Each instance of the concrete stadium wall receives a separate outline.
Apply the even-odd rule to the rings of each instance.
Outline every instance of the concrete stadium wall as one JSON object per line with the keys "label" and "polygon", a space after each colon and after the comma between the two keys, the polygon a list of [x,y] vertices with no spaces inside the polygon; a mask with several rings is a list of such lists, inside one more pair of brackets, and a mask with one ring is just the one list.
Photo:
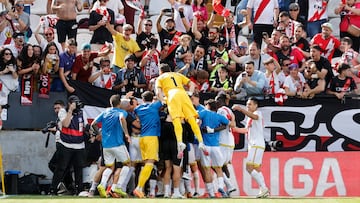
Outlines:
{"label": "concrete stadium wall", "polygon": [[44,134],[40,131],[6,131],[2,130],[0,133],[0,147],[2,151],[3,155],[3,164],[4,170],[17,170],[21,171],[20,177],[26,172],[46,175],[48,180],[52,178],[52,172],[48,168],[48,162],[51,158],[55,150],[55,142],[53,134],[50,136],[48,148],[45,148],[46,134]]}

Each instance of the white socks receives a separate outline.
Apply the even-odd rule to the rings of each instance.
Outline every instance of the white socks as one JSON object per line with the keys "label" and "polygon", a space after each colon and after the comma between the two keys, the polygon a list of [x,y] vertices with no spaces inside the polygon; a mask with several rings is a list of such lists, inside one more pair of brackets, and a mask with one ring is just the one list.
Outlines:
{"label": "white socks", "polygon": [[106,168],[102,174],[102,176],[100,184],[106,188],[108,180],[109,180],[109,178],[111,175],[113,171],[109,168]]}

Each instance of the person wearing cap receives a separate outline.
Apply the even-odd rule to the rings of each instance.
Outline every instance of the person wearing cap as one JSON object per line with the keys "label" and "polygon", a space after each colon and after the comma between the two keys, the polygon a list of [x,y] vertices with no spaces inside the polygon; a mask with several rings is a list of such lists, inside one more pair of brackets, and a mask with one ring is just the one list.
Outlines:
{"label": "person wearing cap", "polygon": [[227,66],[229,62],[229,57],[228,53],[226,49],[227,45],[226,39],[224,37],[220,37],[217,44],[217,48],[212,50],[211,51],[208,55],[207,61],[208,67],[208,72],[210,73],[209,80],[211,82],[215,81],[217,76],[217,72],[220,67],[223,66]]}
{"label": "person wearing cap", "polygon": [[43,29],[43,33],[44,37],[43,38],[40,34],[40,31],[41,27],[45,27],[42,25],[46,22],[42,21],[40,21],[34,32],[35,38],[37,42],[43,50],[44,50],[48,43],[53,42],[55,43],[58,50],[59,50],[59,54],[63,53],[63,48],[61,44],[59,42],[55,41],[55,36],[54,29],[50,27],[48,27]]}
{"label": "person wearing cap", "polygon": [[60,132],[60,139],[58,142],[57,150],[59,154],[57,167],[55,168],[54,175],[52,180],[51,189],[51,193],[55,195],[57,194],[59,188],[58,187],[59,183],[62,182],[67,168],[73,166],[74,170],[75,180],[75,193],[76,195],[83,190],[82,171],[84,166],[86,154],[85,150],[84,133],[84,122],[83,113],[81,109],[77,106],[80,101],[79,97],[75,95],[71,95],[68,99],[67,109],[61,108],[58,114],[58,116],[61,125],[59,126]]}
{"label": "person wearing cap", "polygon": [[[289,6],[289,16],[291,20],[295,21],[300,23],[306,27],[306,23],[307,23],[305,19],[300,16],[300,11],[301,13],[300,7],[298,3],[291,3]],[[301,3],[303,3],[302,1]]]}
{"label": "person wearing cap", "polygon": [[332,24],[327,22],[328,23],[323,23],[321,26],[321,33],[316,34],[311,40],[310,43],[312,45],[319,45],[322,50],[322,56],[326,57],[331,63],[331,61],[333,56],[337,48],[338,50],[341,44],[339,39],[335,37],[332,33],[333,32],[333,28]]}
{"label": "person wearing cap", "polygon": [[110,32],[112,35],[114,42],[114,52],[112,61],[113,67],[113,72],[116,73],[121,69],[125,67],[125,63],[124,59],[127,55],[131,54],[135,54],[136,57],[140,57],[142,54],[140,48],[135,39],[134,40],[131,36],[133,30],[133,26],[129,24],[125,24],[123,27],[123,32],[121,33],[115,30],[108,20],[106,23],[106,27]]}
{"label": "person wearing cap", "polygon": [[72,78],[71,75],[73,65],[75,61],[77,49],[77,43],[75,39],[68,39],[66,43],[66,47],[64,52],[60,54],[59,72],[59,76],[63,83],[65,88],[69,93],[72,93],[76,90],[71,86],[69,85],[68,80]]}
{"label": "person wearing cap", "polygon": [[136,66],[136,57],[134,54],[130,54],[125,57],[125,67],[118,71],[117,74],[116,80],[114,84],[113,90],[120,92],[124,94],[130,91],[134,91],[135,96],[139,96],[146,90],[147,86],[146,80],[144,74],[142,70]]}
{"label": "person wearing cap", "polygon": [[30,27],[30,16],[28,13],[24,12],[24,1],[22,0],[16,0],[15,3],[15,11],[8,14],[12,17],[12,22],[15,28],[15,30],[25,34],[25,40],[27,43],[28,39],[28,33],[27,35],[28,30]]}
{"label": "person wearing cap", "polygon": [[100,70],[95,70],[89,78],[88,82],[93,84],[95,86],[111,90],[113,87],[114,86],[117,74],[112,72],[111,67],[111,63],[109,58],[107,57],[102,57],[99,62],[100,68]]}
{"label": "person wearing cap", "polygon": [[115,20],[113,8],[107,8],[107,4],[108,0],[100,0],[98,6],[93,6],[93,8],[91,9],[88,23],[89,27],[89,31],[93,31],[92,37],[90,41],[90,45],[91,44],[93,49],[100,49],[105,43],[106,42],[112,43],[113,41],[112,35],[106,27],[106,21],[110,21],[110,23],[112,26],[115,24]]}
{"label": "person wearing cap", "polygon": [[303,75],[299,72],[299,68],[298,64],[294,63],[292,63],[289,67],[290,74],[286,77],[284,82],[283,87],[287,96],[292,96],[301,97],[304,90],[305,84],[305,79]]}
{"label": "person wearing cap", "polygon": [[82,53],[76,56],[75,61],[72,68],[72,72],[71,76],[73,80],[77,80],[88,83],[89,77],[90,77],[92,72],[93,72],[94,65],[94,59],[98,57],[102,57],[106,56],[110,53],[111,49],[109,49],[101,51],[92,51],[91,49],[91,45],[86,43],[84,44],[83,44],[81,49]]}
{"label": "person wearing cap", "polygon": [[58,38],[58,42],[62,45],[63,49],[65,49],[65,46],[66,38],[70,39],[71,38],[75,38],[76,40],[78,26],[77,28],[77,24],[76,18],[77,14],[77,10],[78,12],[82,11],[83,7],[83,1],[79,0],[54,0],[52,1],[51,10],[57,15],[58,19],[56,26],[57,34]]}
{"label": "person wearing cap", "polygon": [[169,17],[165,19],[165,25],[164,29],[161,25],[161,21],[166,12],[166,9],[162,9],[156,21],[157,29],[158,34],[159,34],[161,49],[161,53],[160,57],[161,59],[161,63],[165,63],[169,64],[172,69],[173,72],[174,70],[176,65],[174,61],[175,55],[175,51],[179,43],[180,39],[179,40],[180,37],[183,33],[175,29],[175,22],[173,18]]}

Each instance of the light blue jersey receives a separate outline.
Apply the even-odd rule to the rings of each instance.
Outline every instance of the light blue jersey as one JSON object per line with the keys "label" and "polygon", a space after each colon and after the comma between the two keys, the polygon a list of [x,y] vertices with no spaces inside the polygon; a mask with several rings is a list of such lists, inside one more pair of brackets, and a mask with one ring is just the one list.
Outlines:
{"label": "light blue jersey", "polygon": [[126,118],[127,116],[127,112],[121,109],[117,108],[108,108],[94,119],[98,123],[102,122],[102,147],[105,148],[110,148],[120,146],[125,144],[124,139],[124,135],[121,123],[120,122],[120,118],[122,117]]}
{"label": "light blue jersey", "polygon": [[160,136],[161,129],[160,124],[160,118],[159,111],[162,105],[160,101],[155,101],[157,102],[150,103],[146,103],[142,104],[135,108],[135,112],[138,117],[139,117],[141,125],[141,131],[140,135],[141,137],[146,136]]}
{"label": "light blue jersey", "polygon": [[[200,129],[206,128],[206,126],[207,126],[214,129],[222,125],[227,125],[229,124],[229,120],[225,117],[222,115],[218,114],[215,112],[206,109],[199,112],[199,116],[202,122],[200,127],[202,128]],[[213,133],[203,133],[203,140],[205,145],[208,146],[219,146],[219,140],[220,134],[219,132],[215,132]]]}

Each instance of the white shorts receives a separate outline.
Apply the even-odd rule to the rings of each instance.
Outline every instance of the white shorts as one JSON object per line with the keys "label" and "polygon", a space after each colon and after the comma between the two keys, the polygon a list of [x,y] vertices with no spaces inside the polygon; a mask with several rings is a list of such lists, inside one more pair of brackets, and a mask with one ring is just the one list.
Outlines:
{"label": "white shorts", "polygon": [[224,160],[224,164],[227,164],[232,162],[232,160],[234,148],[229,146],[220,146],[221,151],[223,155]]}
{"label": "white shorts", "polygon": [[195,148],[198,148],[196,144],[194,147],[194,144],[190,143],[189,142],[190,150],[188,152],[188,162],[191,166],[191,164],[195,164],[196,163],[195,152]]}
{"label": "white shorts", "polygon": [[256,146],[250,146],[248,147],[247,164],[248,164],[256,166],[260,166],[262,164],[262,160],[264,152],[264,147]]}
{"label": "white shorts", "polygon": [[139,144],[140,137],[137,137],[131,136],[131,143],[129,145],[129,150],[130,158],[132,162],[141,162],[142,160],[141,153],[140,149]]}
{"label": "white shorts", "polygon": [[195,159],[196,161],[201,160],[201,153],[202,153],[198,146],[198,144],[192,144],[193,146],[194,153]]}
{"label": "white shorts", "polygon": [[108,166],[114,164],[116,158],[117,163],[118,162],[123,162],[121,163],[127,162],[131,161],[130,160],[129,154],[125,145],[120,145],[122,146],[119,146],[111,148],[103,148],[104,162],[106,166]]}
{"label": "white shorts", "polygon": [[207,157],[201,150],[201,163],[203,167],[222,167],[224,164],[224,158],[220,148],[220,146],[206,146],[206,150],[210,153],[209,154]]}

